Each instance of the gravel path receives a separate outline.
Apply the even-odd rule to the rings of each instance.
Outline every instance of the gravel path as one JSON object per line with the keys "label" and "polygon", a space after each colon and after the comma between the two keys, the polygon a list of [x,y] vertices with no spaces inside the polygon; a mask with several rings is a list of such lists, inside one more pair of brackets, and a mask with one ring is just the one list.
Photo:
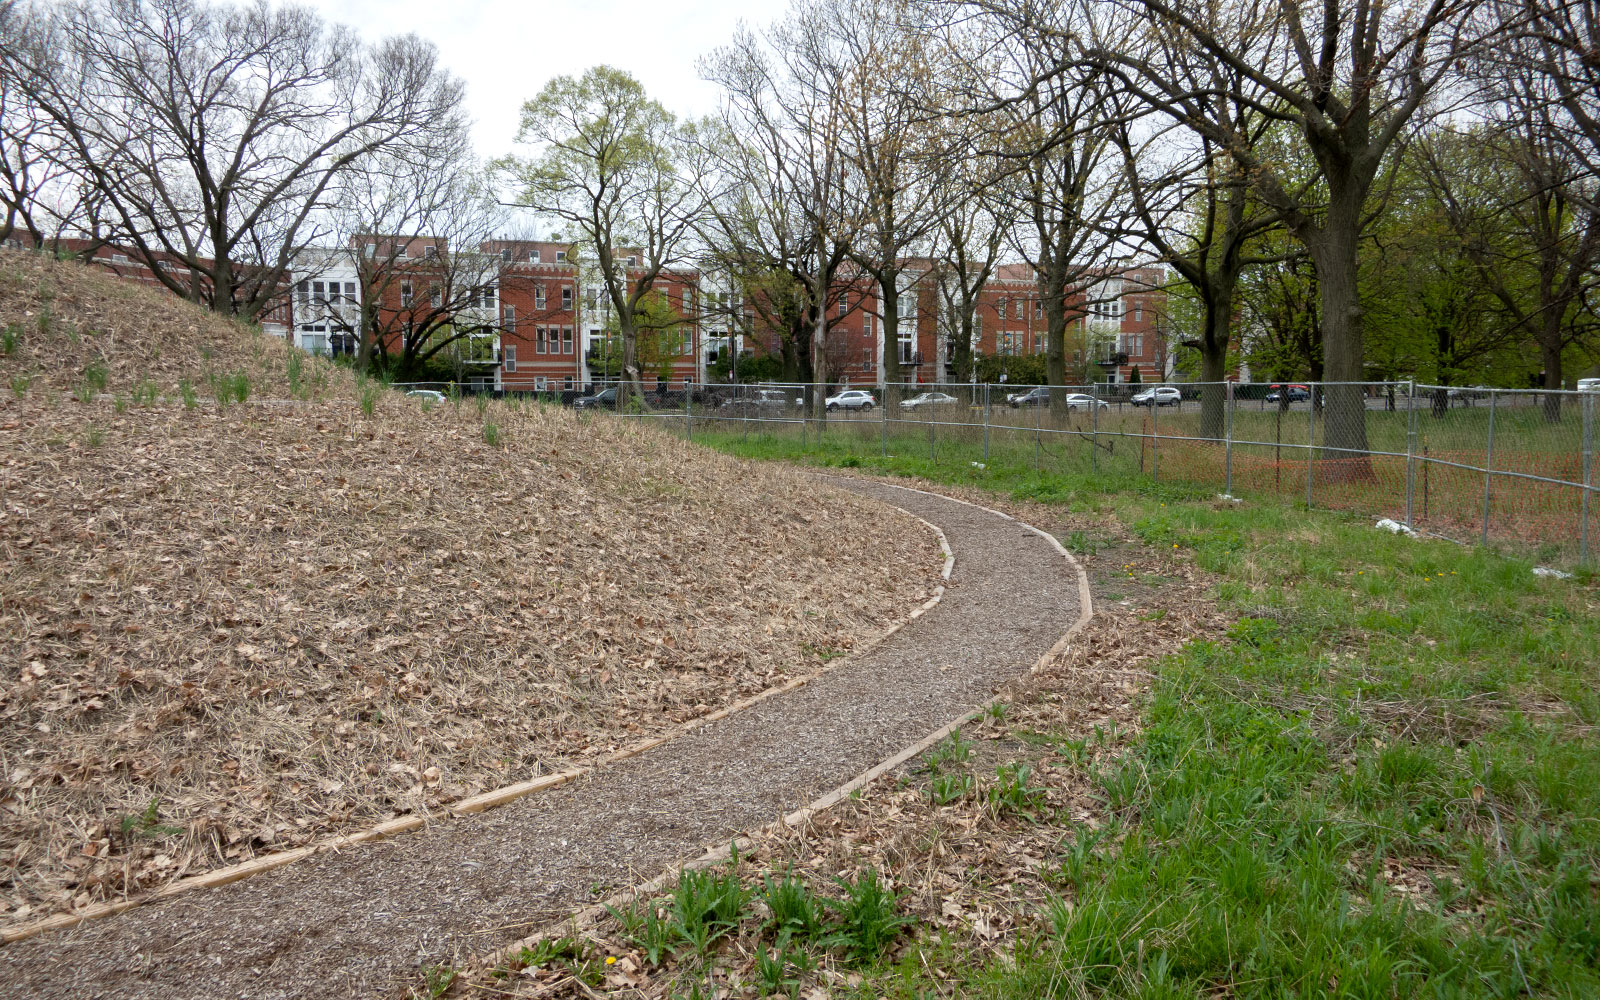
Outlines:
{"label": "gravel path", "polygon": [[986,700],[997,685],[1027,670],[1077,618],[1079,600],[1075,570],[1048,543],[1019,524],[972,507],[886,485],[849,480],[846,487],[901,507],[943,528],[956,555],[955,570],[943,602],[860,660],[640,756],[605,766],[585,779],[465,819],[443,821],[399,838],[315,857],[239,883],[187,895],[0,948],[0,996],[39,998],[323,998],[380,994],[393,987],[396,973],[491,949],[593,902],[596,890],[632,885],[814,799]]}

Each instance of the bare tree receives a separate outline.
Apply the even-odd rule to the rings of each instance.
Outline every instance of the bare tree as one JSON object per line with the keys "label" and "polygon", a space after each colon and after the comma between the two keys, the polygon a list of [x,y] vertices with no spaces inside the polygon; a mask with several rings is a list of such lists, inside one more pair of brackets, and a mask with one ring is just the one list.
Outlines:
{"label": "bare tree", "polygon": [[12,79],[50,121],[79,169],[103,198],[118,240],[127,243],[149,263],[175,258],[184,268],[151,270],[171,290],[224,312],[254,319],[281,294],[284,277],[298,251],[323,234],[322,217],[346,175],[373,153],[424,137],[460,115],[461,84],[437,68],[435,48],[412,35],[365,46],[348,28],[328,26],[310,9],[257,2],[243,6],[211,5],[195,0],[86,0],[43,10],[14,58]]}
{"label": "bare tree", "polygon": [[[1123,44],[1140,44],[1143,58],[1171,81],[1184,81],[1182,92],[1169,96],[1164,107],[1177,116],[1154,115],[1141,121],[1121,122],[1112,133],[1121,152],[1130,206],[1126,235],[1146,245],[1184,280],[1199,308],[1198,347],[1202,388],[1201,436],[1218,439],[1223,436],[1226,413],[1223,386],[1236,306],[1236,291],[1244,269],[1273,259],[1250,251],[1260,234],[1279,224],[1282,214],[1265,204],[1254,190],[1248,168],[1216,137],[1225,135],[1246,150],[1255,150],[1275,119],[1257,110],[1268,97],[1261,89],[1213,54],[1185,44],[1181,35],[1154,32],[1140,41],[1125,40]],[[1141,80],[1134,79],[1135,98],[1142,104]],[[1114,73],[1120,68],[1111,63],[1104,68]]]}
{"label": "bare tree", "polygon": [[[1500,78],[1501,90],[1489,123],[1460,134],[1436,133],[1419,145],[1417,158],[1432,196],[1437,199],[1480,283],[1494,296],[1507,327],[1538,347],[1544,389],[1564,388],[1564,353],[1569,346],[1594,333],[1596,321],[1585,306],[1586,295],[1597,286],[1596,264],[1600,262],[1600,210],[1590,195],[1594,177],[1550,116],[1549,79],[1532,66],[1520,65]],[[1560,420],[1562,398],[1552,394],[1543,400],[1546,420]]]}
{"label": "bare tree", "polygon": [[[344,317],[344,329],[358,338],[357,364],[364,370],[377,365],[405,375],[463,339],[476,336],[499,324],[483,314],[471,322],[456,322],[469,311],[485,312],[485,290],[494,287],[503,263],[498,254],[483,252],[484,245],[505,231],[509,216],[498,203],[490,176],[475,161],[464,121],[440,128],[428,143],[379,152],[345,181],[333,213],[333,227],[345,248],[332,258],[358,274],[360,310],[324,310],[331,317]],[[318,269],[297,262],[296,273],[314,280]]]}
{"label": "bare tree", "polygon": [[922,279],[925,267],[911,263],[911,257],[924,255],[948,207],[946,176],[956,165],[945,146],[941,121],[925,113],[939,87],[939,65],[945,51],[906,24],[904,0],[816,0],[806,8],[819,40],[798,50],[799,68],[821,87],[833,88],[839,97],[841,154],[848,167],[848,213],[859,223],[850,247],[850,258],[875,282],[884,342],[882,361],[886,386],[884,405],[894,404],[904,377],[899,347],[902,325],[917,318],[901,316],[901,296]]}
{"label": "bare tree", "polygon": [[[1189,123],[1226,151],[1252,180],[1261,199],[1279,212],[1315,262],[1321,299],[1323,353],[1327,379],[1340,384],[1327,390],[1325,448],[1345,461],[1329,467],[1350,475],[1367,475],[1365,406],[1359,384],[1364,376],[1363,328],[1358,280],[1359,240],[1374,189],[1389,157],[1463,52],[1478,0],[1427,0],[1419,5],[1387,5],[1366,0],[1329,0],[1314,8],[1288,3],[1247,7],[1219,6],[1195,0],[1121,0],[1095,7],[1102,24],[1080,54],[1092,64],[1119,74],[1142,102],[1176,120],[1185,116],[1184,104],[1198,84],[1291,127],[1321,170],[1318,183],[1305,183],[1283,175],[1276,163],[1255,154],[1249,137],[1220,119],[1189,119]],[[1225,69],[1228,75],[1209,84],[1122,43],[1126,38],[1171,35],[1178,51],[1191,51]]]}
{"label": "bare tree", "polygon": [[[1046,373],[1050,385],[1066,385],[1068,323],[1082,315],[1073,299],[1093,296],[1115,269],[1114,258],[1125,250],[1117,243],[1127,202],[1114,136],[1130,115],[1113,80],[1093,67],[1069,68],[1064,44],[1080,30],[1075,9],[1021,0],[1027,23],[1040,26],[1035,43],[1020,48],[1009,73],[995,93],[1004,130],[994,154],[1016,165],[1006,184],[1006,193],[1019,201],[1023,222],[1013,237],[1015,249],[1033,266],[1047,328]],[[1062,406],[1060,393],[1054,393],[1053,404]]]}
{"label": "bare tree", "polygon": [[[791,322],[801,318],[809,326],[808,349],[813,383],[825,386],[830,380],[830,303],[838,292],[836,285],[856,233],[857,221],[850,209],[846,159],[842,152],[845,121],[842,94],[835,79],[813,77],[812,68],[833,61],[827,54],[834,42],[814,8],[799,7],[762,39],[742,29],[731,45],[718,50],[702,65],[702,73],[726,91],[725,121],[742,146],[739,158],[747,204],[769,198],[771,208],[745,214],[756,226],[743,228],[745,233],[760,236],[769,249],[782,249],[784,272],[773,271],[774,284],[765,293],[778,295]],[[813,391],[810,403],[818,420],[826,418],[823,392]]]}
{"label": "bare tree", "polygon": [[680,124],[626,72],[600,65],[578,78],[558,77],[524,105],[518,141],[536,146],[537,155],[530,159],[510,158],[502,164],[519,190],[519,203],[569,228],[593,259],[592,271],[610,305],[622,344],[625,390],[643,394],[638,348],[642,306],[662,272],[693,263],[695,223],[699,216],[698,185],[683,173],[695,127]]}

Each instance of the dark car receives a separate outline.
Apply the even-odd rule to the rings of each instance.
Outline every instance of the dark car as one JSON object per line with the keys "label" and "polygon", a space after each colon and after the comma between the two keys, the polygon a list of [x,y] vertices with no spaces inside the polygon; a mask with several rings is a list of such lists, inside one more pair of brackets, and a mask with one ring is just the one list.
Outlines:
{"label": "dark car", "polygon": [[1042,405],[1048,401],[1050,392],[1049,387],[1040,386],[1023,393],[1019,393],[1008,396],[1009,405],[1013,408],[1019,408],[1023,406],[1035,406]]}
{"label": "dark car", "polygon": [[617,387],[613,386],[595,394],[578,398],[573,403],[574,409],[597,408],[615,409],[618,393]]}
{"label": "dark car", "polygon": [[1292,384],[1286,386],[1273,383],[1271,392],[1265,397],[1267,402],[1278,402],[1286,398],[1288,402],[1296,402],[1305,401],[1310,398],[1310,392],[1308,386]]}

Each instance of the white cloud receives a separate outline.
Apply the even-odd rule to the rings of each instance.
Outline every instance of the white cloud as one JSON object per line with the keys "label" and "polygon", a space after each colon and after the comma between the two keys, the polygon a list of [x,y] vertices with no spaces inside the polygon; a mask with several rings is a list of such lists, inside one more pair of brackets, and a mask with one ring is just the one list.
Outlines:
{"label": "white cloud", "polygon": [[718,89],[698,79],[697,59],[730,40],[740,19],[761,27],[783,15],[788,6],[785,0],[689,0],[672,4],[622,0],[542,0],[525,4],[495,0],[463,0],[452,4],[418,0],[309,0],[329,20],[349,24],[369,40],[411,31],[436,43],[444,66],[467,82],[467,107],[475,122],[474,139],[480,156],[497,156],[512,150],[521,106],[555,76],[580,74],[592,65],[607,64],[631,72],[654,98],[678,115],[706,115],[717,109]]}

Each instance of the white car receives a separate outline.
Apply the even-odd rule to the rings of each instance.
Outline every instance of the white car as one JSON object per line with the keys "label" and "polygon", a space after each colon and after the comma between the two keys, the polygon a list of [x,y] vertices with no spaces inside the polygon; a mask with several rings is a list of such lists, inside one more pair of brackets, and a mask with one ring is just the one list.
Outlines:
{"label": "white car", "polygon": [[1132,405],[1141,406],[1165,406],[1181,404],[1181,392],[1176,388],[1165,386],[1161,386],[1146,390],[1133,396],[1130,401]]}
{"label": "white car", "polygon": [[844,390],[833,396],[829,397],[825,400],[825,406],[828,411],[833,411],[838,409],[870,411],[876,404],[874,397],[869,392],[862,390]]}
{"label": "white car", "polygon": [[1577,391],[1596,392],[1600,392],[1600,378],[1583,378],[1578,380],[1576,385]]}
{"label": "white car", "polygon": [[1092,406],[1101,409],[1109,409],[1109,404],[1105,401],[1083,393],[1073,393],[1065,396],[1065,402],[1069,410],[1089,410]]}
{"label": "white car", "polygon": [[913,397],[901,401],[899,406],[903,409],[911,410],[929,406],[958,403],[957,398],[941,392],[932,391],[921,393]]}
{"label": "white car", "polygon": [[417,390],[411,390],[405,393],[407,398],[415,398],[427,403],[436,404],[443,403],[447,400],[444,394],[434,390],[419,389]]}

